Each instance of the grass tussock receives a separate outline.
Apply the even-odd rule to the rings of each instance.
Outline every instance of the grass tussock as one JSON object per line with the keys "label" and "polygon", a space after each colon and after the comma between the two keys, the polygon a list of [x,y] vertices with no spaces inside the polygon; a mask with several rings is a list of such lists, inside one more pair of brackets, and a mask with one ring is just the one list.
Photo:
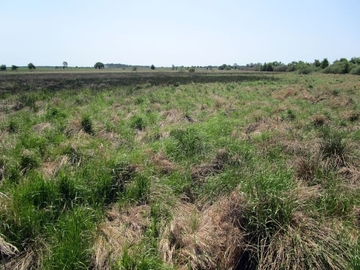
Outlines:
{"label": "grass tussock", "polygon": [[141,205],[122,210],[115,208],[115,207],[108,211],[106,221],[100,225],[98,236],[95,240],[93,248],[94,252],[93,265],[95,269],[103,270],[112,269],[111,266],[116,264],[116,262],[121,260],[125,252],[136,252],[136,249],[132,251],[131,247],[135,246],[140,243],[144,237],[148,226],[150,226],[150,207],[147,205]]}
{"label": "grass tussock", "polygon": [[347,269],[351,254],[351,250],[350,245],[334,232],[330,225],[320,223],[313,219],[305,216],[300,212],[292,215],[291,225],[282,229],[275,233],[269,241],[263,242],[258,252],[258,256],[259,260],[258,265],[259,269],[336,269]]}
{"label": "grass tussock", "polygon": [[210,206],[205,207],[200,212],[194,204],[184,203],[179,203],[174,212],[175,214],[172,221],[163,231],[159,247],[162,257],[164,261],[181,269],[186,269],[189,267],[192,269],[229,269],[236,267],[241,253],[244,247],[243,235],[239,227],[239,223],[241,218],[241,211],[243,203],[243,198],[239,192],[234,192],[228,197],[222,199]]}

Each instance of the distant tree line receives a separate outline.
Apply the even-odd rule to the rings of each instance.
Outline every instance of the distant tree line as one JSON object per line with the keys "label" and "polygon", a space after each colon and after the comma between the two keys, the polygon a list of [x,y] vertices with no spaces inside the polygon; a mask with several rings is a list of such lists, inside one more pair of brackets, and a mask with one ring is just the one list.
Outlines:
{"label": "distant tree line", "polygon": [[354,57],[349,60],[345,58],[341,58],[340,60],[335,60],[331,65],[327,58],[325,58],[321,61],[316,58],[313,63],[310,63],[302,61],[294,61],[286,65],[280,62],[270,62],[262,64],[248,64],[247,67],[253,70],[265,71],[270,72],[296,72],[300,74],[308,74],[314,72],[319,72],[337,74],[347,74],[347,73],[360,75],[360,57]]}
{"label": "distant tree line", "polygon": [[[195,72],[195,68],[200,68],[208,70],[212,70],[215,68],[226,71],[229,70],[244,70],[253,71],[276,72],[295,72],[301,74],[308,74],[314,72],[319,72],[335,74],[353,74],[360,75],[360,57],[352,57],[350,60],[343,58],[336,60],[331,64],[326,57],[322,61],[315,59],[312,63],[301,61],[293,61],[287,64],[278,61],[261,63],[251,63],[244,65],[232,64],[234,65],[224,64],[217,66],[210,65],[206,66],[194,66],[188,67],[172,65],[171,70],[178,70],[182,72],[186,70],[190,72]],[[112,63],[108,64],[104,64],[101,62],[96,62],[94,66],[95,69],[112,68],[120,68],[124,69],[128,68],[132,68],[132,71],[137,71],[138,67],[145,68],[150,68],[151,70],[155,70],[155,66],[153,64],[149,66],[137,66],[122,64],[121,63],[117,64]],[[30,70],[36,69],[36,67],[33,63],[29,63],[26,67]],[[68,68],[68,63],[64,60],[61,67],[54,67],[64,69]],[[8,66],[2,64],[0,67],[0,71],[6,71]],[[16,71],[19,67],[15,65],[11,65],[11,70]]]}

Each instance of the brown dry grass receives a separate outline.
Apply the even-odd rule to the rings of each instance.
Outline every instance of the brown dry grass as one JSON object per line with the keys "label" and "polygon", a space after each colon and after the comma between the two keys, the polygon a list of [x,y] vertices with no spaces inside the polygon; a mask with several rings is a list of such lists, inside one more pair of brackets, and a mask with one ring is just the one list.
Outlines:
{"label": "brown dry grass", "polygon": [[175,171],[175,170],[179,169],[177,165],[170,161],[169,160],[165,153],[162,151],[157,152],[159,153],[155,153],[151,151],[152,152],[149,152],[151,162],[155,167],[156,171],[157,171],[162,174],[168,174]]}
{"label": "brown dry grass", "polygon": [[234,269],[238,263],[239,257],[244,247],[243,236],[239,228],[240,224],[241,210],[244,202],[240,193],[235,190],[229,197],[221,199],[211,206],[205,207],[203,211],[199,211],[195,205],[181,202],[174,210],[174,216],[172,221],[165,229],[162,234],[159,249],[164,261],[181,269],[212,269]]}
{"label": "brown dry grass", "polygon": [[60,156],[54,161],[43,162],[41,169],[45,176],[51,178],[56,177],[61,168],[62,168],[68,164],[69,164],[69,158],[66,156]]}
{"label": "brown dry grass", "polygon": [[192,180],[197,181],[204,181],[205,178],[209,176],[214,175],[221,173],[225,167],[225,165],[231,161],[228,151],[225,149],[221,149],[212,160],[208,163],[201,164],[196,166],[192,168],[191,172],[191,176]]}
{"label": "brown dry grass", "polygon": [[258,268],[266,270],[269,269],[309,269],[347,269],[347,264],[350,260],[351,252],[350,246],[337,235],[330,224],[321,223],[311,218],[306,216],[301,212],[294,212],[292,219],[292,224],[286,228],[280,230],[264,245],[260,245],[260,252]]}
{"label": "brown dry grass", "polygon": [[150,224],[150,206],[146,205],[140,205],[121,210],[115,207],[109,210],[107,214],[107,220],[99,226],[98,232],[98,236],[95,241],[93,248],[93,269],[105,270],[106,269],[111,269],[111,264],[114,263],[121,258],[125,249],[137,244],[143,239],[145,231]]}
{"label": "brown dry grass", "polygon": [[184,120],[185,119],[183,114],[180,110],[176,109],[173,109],[165,111],[162,114],[163,117],[165,117],[165,121],[164,124],[170,124],[179,122]]}
{"label": "brown dry grass", "polygon": [[18,249],[16,247],[9,243],[5,241],[1,235],[0,236],[0,257],[3,258],[9,257],[15,255],[18,251]]}

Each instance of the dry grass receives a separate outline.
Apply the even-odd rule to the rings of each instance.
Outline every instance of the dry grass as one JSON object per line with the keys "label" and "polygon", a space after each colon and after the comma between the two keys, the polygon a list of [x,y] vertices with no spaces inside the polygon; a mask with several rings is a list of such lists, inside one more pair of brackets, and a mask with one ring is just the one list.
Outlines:
{"label": "dry grass", "polygon": [[158,172],[162,174],[168,174],[178,169],[178,166],[170,161],[169,160],[165,153],[163,151],[159,151],[158,153],[149,152],[151,162],[155,167]]}
{"label": "dry grass", "polygon": [[36,132],[40,133],[46,129],[52,128],[51,127],[51,123],[46,122],[44,123],[40,123],[36,125],[35,125],[31,128]]}
{"label": "dry grass", "polygon": [[40,261],[39,263],[39,259],[36,255],[35,252],[31,249],[30,249],[23,252],[19,253],[3,264],[1,267],[2,270],[21,270],[40,269],[38,268]]}
{"label": "dry grass", "polygon": [[283,101],[288,98],[290,97],[294,97],[299,95],[299,93],[300,89],[296,89],[299,87],[289,86],[288,87],[272,92],[272,97],[281,101]]}
{"label": "dry grass", "polygon": [[99,226],[98,232],[98,236],[95,241],[93,248],[94,257],[93,260],[93,265],[94,269],[104,270],[105,269],[111,269],[111,264],[114,263],[121,258],[125,249],[137,244],[143,239],[145,231],[150,224],[150,206],[146,205],[141,205],[128,208],[125,210],[121,210],[115,207],[110,210],[107,214],[107,220]]}
{"label": "dry grass", "polygon": [[9,243],[5,241],[1,235],[0,236],[0,257],[3,258],[9,257],[15,255],[18,251],[18,249],[16,247]]}
{"label": "dry grass", "polygon": [[185,119],[183,114],[180,110],[176,109],[172,109],[163,112],[162,115],[166,119],[164,124],[170,124],[179,122],[184,120]]}
{"label": "dry grass", "polygon": [[66,156],[59,156],[55,161],[51,161],[45,162],[42,164],[41,170],[44,174],[46,177],[51,178],[56,177],[61,168],[62,168],[68,164],[69,164],[69,158]]}
{"label": "dry grass", "polygon": [[191,172],[191,176],[192,180],[197,181],[204,181],[205,178],[209,176],[218,174],[222,172],[225,167],[225,165],[231,161],[229,154],[226,149],[222,149],[216,154],[215,158],[208,163],[203,164],[193,167]]}
{"label": "dry grass", "polygon": [[294,161],[295,165],[295,169],[296,177],[300,179],[304,180],[308,183],[312,181],[314,178],[318,169],[319,169],[319,163],[316,159],[312,158],[299,157]]}
{"label": "dry grass", "polygon": [[164,261],[181,269],[212,269],[234,269],[238,263],[239,257],[243,249],[243,235],[239,228],[240,224],[241,212],[242,206],[244,202],[240,193],[236,190],[227,198],[221,199],[211,206],[205,207],[203,211],[199,211],[194,204],[183,203],[179,203],[174,212],[174,217],[171,223],[165,229],[162,234],[159,248]]}
{"label": "dry grass", "polygon": [[335,232],[332,228],[331,224],[321,223],[313,219],[306,216],[301,212],[297,212],[293,214],[292,223],[289,227],[280,230],[270,239],[269,243],[260,246],[260,252],[258,268],[261,269],[333,269],[347,269],[351,252],[350,245],[346,244]]}
{"label": "dry grass", "polygon": [[17,248],[12,245],[8,243],[0,236],[0,257],[2,260],[0,265],[0,269],[5,270],[22,270],[41,269],[43,256],[46,249],[46,243],[40,239],[36,239],[32,245],[27,247],[26,249],[20,252]]}

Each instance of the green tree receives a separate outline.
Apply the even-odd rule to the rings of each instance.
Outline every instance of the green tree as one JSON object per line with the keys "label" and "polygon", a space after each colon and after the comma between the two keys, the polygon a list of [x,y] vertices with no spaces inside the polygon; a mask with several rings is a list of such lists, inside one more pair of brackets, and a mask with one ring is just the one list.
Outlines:
{"label": "green tree", "polygon": [[11,70],[14,71],[18,69],[18,66],[14,65],[12,65]]}
{"label": "green tree", "polygon": [[352,57],[350,61],[351,63],[356,64],[360,64],[360,57]]}
{"label": "green tree", "polygon": [[63,61],[63,65],[62,63],[63,69],[64,69],[68,67],[68,63],[65,61]]}
{"label": "green tree", "polygon": [[191,73],[194,73],[195,71],[195,67],[191,67],[187,70]]}
{"label": "green tree", "polygon": [[97,62],[96,64],[95,62],[94,68],[97,69],[102,69],[106,66],[101,62]]}
{"label": "green tree", "polygon": [[6,65],[1,65],[0,68],[1,71],[6,71],[7,68]]}
{"label": "green tree", "polygon": [[321,63],[320,67],[323,69],[324,69],[329,66],[329,62],[327,58],[324,58],[324,59]]}
{"label": "green tree", "polygon": [[153,70],[155,70],[155,66],[153,65],[152,64],[150,68]]}
{"label": "green tree", "polygon": [[317,59],[315,59],[313,65],[316,67],[320,67],[321,66],[321,62]]}
{"label": "green tree", "polygon": [[35,65],[33,63],[29,63],[27,66],[29,70],[31,70],[36,69]]}

